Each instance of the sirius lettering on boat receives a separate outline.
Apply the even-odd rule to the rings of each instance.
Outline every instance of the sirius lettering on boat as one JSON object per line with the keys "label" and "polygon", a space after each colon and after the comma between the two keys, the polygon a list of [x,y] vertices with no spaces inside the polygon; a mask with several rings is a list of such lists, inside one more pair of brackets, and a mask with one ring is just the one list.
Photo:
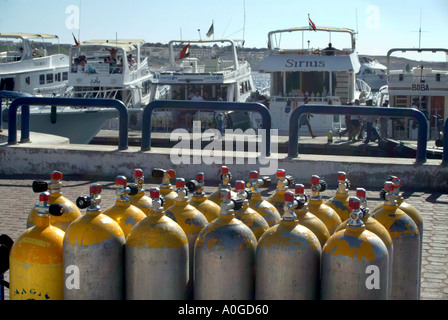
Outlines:
{"label": "sirius lettering on boat", "polygon": [[321,68],[325,67],[325,61],[313,60],[315,61],[307,61],[291,59],[287,59],[286,64],[285,62],[285,67],[290,68],[313,67],[311,68]]}

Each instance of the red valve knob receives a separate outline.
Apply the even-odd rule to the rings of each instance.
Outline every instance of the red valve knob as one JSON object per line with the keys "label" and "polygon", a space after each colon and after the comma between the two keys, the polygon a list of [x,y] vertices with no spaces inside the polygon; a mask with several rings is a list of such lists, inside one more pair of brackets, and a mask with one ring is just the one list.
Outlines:
{"label": "red valve knob", "polygon": [[151,188],[150,191],[150,198],[155,199],[161,198],[160,197],[160,192],[159,188]]}
{"label": "red valve knob", "polygon": [[296,184],[295,187],[295,193],[298,194],[303,194],[305,190],[305,188],[303,184]]}
{"label": "red valve knob", "polygon": [[394,183],[392,182],[386,182],[384,185],[384,190],[387,192],[392,192],[395,188]]}
{"label": "red valve knob", "polygon": [[286,175],[286,171],[283,169],[278,169],[277,172],[277,178],[284,178]]}
{"label": "red valve knob", "polygon": [[356,191],[356,197],[361,198],[365,198],[366,196],[366,190],[363,188],[357,188]]}
{"label": "red valve knob", "polygon": [[140,178],[143,177],[143,171],[140,169],[135,169],[134,172],[134,177]]}
{"label": "red valve knob", "polygon": [[258,179],[259,175],[257,171],[250,171],[250,176],[249,174],[250,179]]}
{"label": "red valve knob", "polygon": [[51,180],[62,180],[63,174],[62,176],[62,172],[57,171],[53,171],[51,174]]}
{"label": "red valve knob", "polygon": [[168,175],[169,175],[171,179],[176,177],[176,174],[174,170],[172,169],[170,169],[166,171]]}
{"label": "red valve knob", "polygon": [[221,169],[221,173],[223,174],[227,174],[229,172],[229,168],[226,166],[222,166]]}
{"label": "red valve knob", "polygon": [[285,202],[294,202],[294,193],[293,193],[289,191],[287,192],[285,192]]}
{"label": "red valve knob", "polygon": [[350,197],[349,202],[349,206],[350,210],[355,210],[360,208],[360,202],[359,198],[354,197]]}
{"label": "red valve knob", "polygon": [[200,172],[196,174],[196,180],[199,181],[204,181],[204,173],[202,172]]}
{"label": "red valve knob", "polygon": [[342,172],[338,172],[338,175],[337,180],[340,181],[345,181],[346,179],[346,173],[341,171]]}
{"label": "red valve knob", "polygon": [[177,179],[176,180],[176,188],[184,188],[185,186],[185,180],[183,178],[179,178]]}
{"label": "red valve knob", "polygon": [[316,175],[313,175],[311,178],[311,183],[312,185],[316,185],[320,183],[320,177]]}
{"label": "red valve knob", "polygon": [[39,197],[39,201],[43,202],[44,201],[48,202],[50,199],[50,193],[48,192],[44,192],[40,194]]}
{"label": "red valve knob", "polygon": [[115,184],[121,186],[126,186],[127,184],[127,178],[123,176],[117,176],[115,179]]}
{"label": "red valve knob", "polygon": [[395,188],[397,188],[401,187],[401,180],[398,178],[393,178],[392,181],[394,184]]}
{"label": "red valve knob", "polygon": [[237,180],[235,183],[235,190],[241,190],[245,188],[245,182],[241,180]]}
{"label": "red valve knob", "polygon": [[102,188],[101,185],[95,184],[90,187],[90,194],[98,194],[102,192]]}

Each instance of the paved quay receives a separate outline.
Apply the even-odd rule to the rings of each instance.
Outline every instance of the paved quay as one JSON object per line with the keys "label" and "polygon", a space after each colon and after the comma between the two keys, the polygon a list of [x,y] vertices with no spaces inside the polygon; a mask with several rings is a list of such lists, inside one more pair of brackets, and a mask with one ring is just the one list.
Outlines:
{"label": "paved quay", "polygon": [[[403,194],[406,201],[416,207],[422,215],[424,223],[421,294],[421,300],[448,300],[448,192],[421,190],[409,190],[402,188]],[[38,194],[33,193],[31,186],[33,181],[39,179],[49,181],[49,173],[48,176],[28,176],[22,177],[0,176],[0,234],[8,234],[15,241],[25,230],[28,213],[38,200]],[[103,186],[102,199],[102,205],[103,209],[113,205],[115,197],[115,186],[113,180],[91,180],[64,176],[62,194],[74,202],[79,195],[87,195],[91,184],[99,183]],[[377,190],[367,190],[368,207],[373,208],[380,203],[379,192],[382,186],[378,186]],[[325,200],[335,195],[335,188],[330,188],[321,194]],[[263,197],[269,196],[275,189],[275,182],[271,187],[263,190]],[[208,185],[204,190],[208,194],[216,190],[216,185]],[[143,186],[147,190],[153,186],[158,186],[155,181],[150,181]],[[309,184],[305,183],[306,193],[310,194]],[[5,288],[5,297],[9,300],[9,291]],[[350,188],[350,194],[354,195],[354,188]],[[5,279],[9,280],[8,271],[5,275]],[[239,177],[234,177],[232,183]]]}

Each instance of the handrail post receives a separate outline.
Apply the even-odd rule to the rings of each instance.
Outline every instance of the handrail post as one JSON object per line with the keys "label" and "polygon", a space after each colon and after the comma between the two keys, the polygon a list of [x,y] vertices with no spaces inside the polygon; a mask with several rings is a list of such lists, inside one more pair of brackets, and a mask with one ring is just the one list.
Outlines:
{"label": "handrail post", "polygon": [[[11,103],[9,111],[9,124],[16,123],[17,119],[17,111],[19,107],[22,107],[22,138],[21,142],[25,142],[29,141],[29,105],[35,105],[44,106],[48,105],[61,106],[82,107],[113,108],[117,109],[119,113],[119,150],[126,150],[128,147],[128,111],[125,105],[121,101],[114,99],[95,99],[73,98],[65,98],[55,97],[51,98],[41,97],[22,97],[16,99]],[[17,144],[17,127],[10,125],[8,127],[8,144],[12,145]],[[23,119],[23,113],[28,114],[28,119]]]}
{"label": "handrail post", "polygon": [[448,118],[445,122],[443,130],[443,148],[442,161],[442,165],[448,165]]}
{"label": "handrail post", "polygon": [[301,105],[293,111],[290,117],[288,156],[294,158],[298,156],[298,120],[302,114],[309,113],[319,114],[358,115],[389,116],[414,117],[418,123],[418,134],[416,160],[416,164],[421,164],[426,162],[427,134],[427,121],[425,115],[419,110],[412,108],[391,108],[369,107],[363,106],[359,107],[347,106],[310,105],[309,105]]}

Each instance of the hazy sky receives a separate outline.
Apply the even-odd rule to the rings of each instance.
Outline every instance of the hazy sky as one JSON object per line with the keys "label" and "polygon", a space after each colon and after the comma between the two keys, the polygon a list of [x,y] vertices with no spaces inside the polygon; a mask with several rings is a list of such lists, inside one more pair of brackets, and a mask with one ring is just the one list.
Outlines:
{"label": "hazy sky", "polygon": [[[269,31],[286,28],[308,26],[308,13],[316,26],[344,27],[357,30],[357,49],[359,54],[385,55],[389,49],[400,47],[419,47],[419,31],[421,19],[421,47],[448,48],[448,0],[340,0],[336,1],[322,0],[316,1],[304,0],[192,0],[131,0],[125,1],[107,0],[0,0],[0,32],[28,32],[57,34],[63,43],[73,44],[72,31],[82,41],[96,39],[142,39],[148,42],[156,42],[167,43],[171,40],[180,38],[198,40],[200,32],[203,39],[214,20],[215,38],[245,39],[245,47],[265,48],[267,44],[267,35]],[[439,55],[430,60],[446,60],[445,55]]]}

